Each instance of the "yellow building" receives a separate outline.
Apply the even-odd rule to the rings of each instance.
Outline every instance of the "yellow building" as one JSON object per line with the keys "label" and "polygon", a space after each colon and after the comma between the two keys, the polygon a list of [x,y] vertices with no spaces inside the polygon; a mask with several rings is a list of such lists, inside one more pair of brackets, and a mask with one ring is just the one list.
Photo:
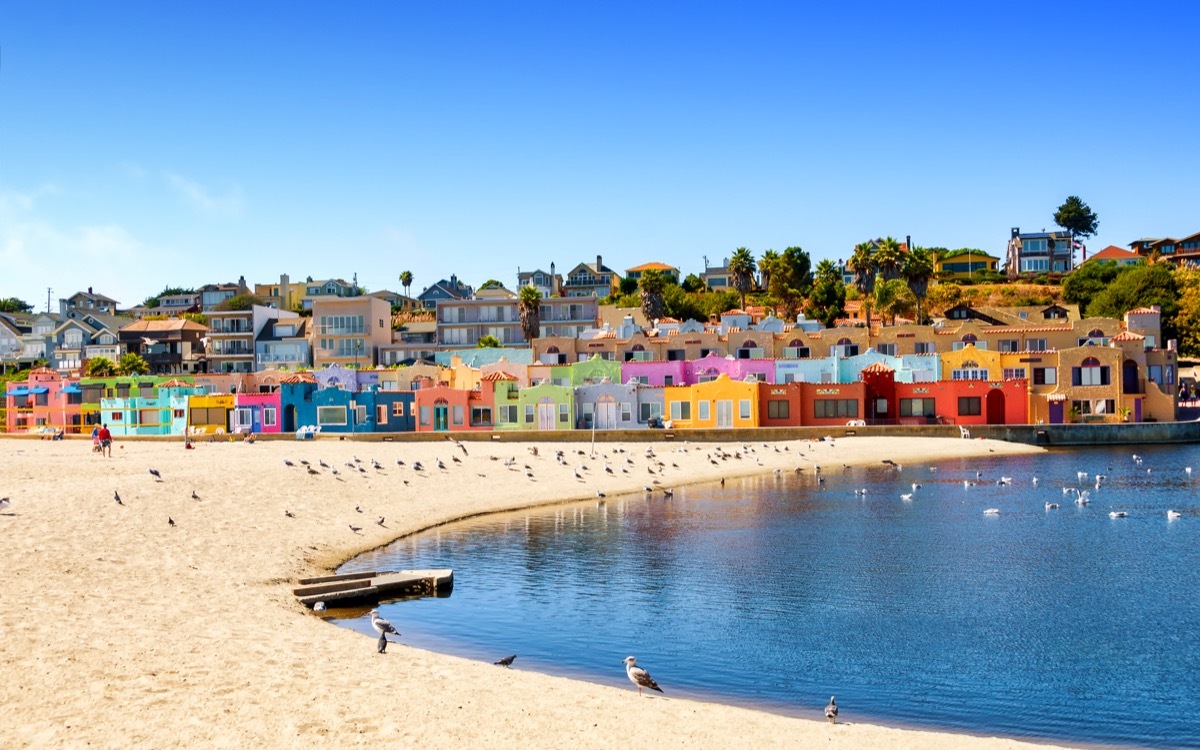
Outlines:
{"label": "yellow building", "polygon": [[209,395],[193,395],[188,398],[188,433],[194,435],[224,434],[229,428],[229,412],[234,408],[236,396],[232,394],[211,394]]}
{"label": "yellow building", "polygon": [[671,428],[679,429],[746,428],[757,427],[759,423],[758,383],[733,381],[723,373],[714,380],[689,386],[673,386],[664,388],[664,419],[669,421]]}
{"label": "yellow building", "polygon": [[999,258],[979,250],[963,248],[938,254],[934,264],[935,278],[942,280],[957,279],[969,279],[973,274],[985,271],[997,272]]}

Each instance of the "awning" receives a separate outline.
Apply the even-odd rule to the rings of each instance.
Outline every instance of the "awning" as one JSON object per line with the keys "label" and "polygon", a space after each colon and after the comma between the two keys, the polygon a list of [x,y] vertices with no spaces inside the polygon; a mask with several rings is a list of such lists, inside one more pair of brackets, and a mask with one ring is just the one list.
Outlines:
{"label": "awning", "polygon": [[17,389],[8,391],[5,395],[9,397],[21,397],[29,395],[29,390],[24,388],[17,388]]}
{"label": "awning", "polygon": [[70,394],[82,394],[82,390],[78,385],[72,384],[64,387],[61,391],[61,393]]}
{"label": "awning", "polygon": [[42,394],[47,394],[49,390],[47,387],[35,387],[29,389],[27,393],[39,395]]}

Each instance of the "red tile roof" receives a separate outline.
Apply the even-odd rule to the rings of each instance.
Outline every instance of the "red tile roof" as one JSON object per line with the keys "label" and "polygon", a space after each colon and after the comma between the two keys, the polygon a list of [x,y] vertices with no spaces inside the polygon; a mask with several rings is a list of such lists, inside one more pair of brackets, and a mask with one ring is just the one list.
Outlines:
{"label": "red tile roof", "polygon": [[1102,250],[1087,258],[1085,262],[1090,261],[1097,260],[1101,261],[1106,260],[1120,261],[1125,260],[1139,259],[1142,257],[1137,253],[1129,251],[1114,245],[1110,245]]}

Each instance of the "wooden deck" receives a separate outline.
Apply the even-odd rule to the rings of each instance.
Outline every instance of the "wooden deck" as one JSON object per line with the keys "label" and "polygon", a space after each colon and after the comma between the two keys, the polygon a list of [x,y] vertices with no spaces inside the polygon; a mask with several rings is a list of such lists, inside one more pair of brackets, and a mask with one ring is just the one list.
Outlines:
{"label": "wooden deck", "polygon": [[301,579],[293,592],[301,603],[310,608],[319,601],[325,602],[327,606],[347,606],[367,600],[377,600],[383,598],[413,596],[432,596],[449,593],[453,586],[453,572],[450,568],[424,570],[388,571],[371,571]]}

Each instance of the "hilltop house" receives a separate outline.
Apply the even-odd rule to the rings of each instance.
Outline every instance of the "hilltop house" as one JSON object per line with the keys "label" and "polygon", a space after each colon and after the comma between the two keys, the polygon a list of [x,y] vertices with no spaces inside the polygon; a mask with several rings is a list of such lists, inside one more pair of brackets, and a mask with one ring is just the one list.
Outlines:
{"label": "hilltop house", "polygon": [[1022,233],[1017,226],[1011,229],[1011,236],[1007,246],[1006,269],[1009,278],[1015,278],[1020,275],[1047,273],[1067,273],[1074,269],[1074,250],[1071,233],[1064,231]]}
{"label": "hilltop house", "polygon": [[592,297],[603,298],[609,296],[618,289],[620,278],[612,269],[604,265],[601,255],[597,255],[595,263],[580,263],[569,272],[563,290],[563,294],[568,297]]}

